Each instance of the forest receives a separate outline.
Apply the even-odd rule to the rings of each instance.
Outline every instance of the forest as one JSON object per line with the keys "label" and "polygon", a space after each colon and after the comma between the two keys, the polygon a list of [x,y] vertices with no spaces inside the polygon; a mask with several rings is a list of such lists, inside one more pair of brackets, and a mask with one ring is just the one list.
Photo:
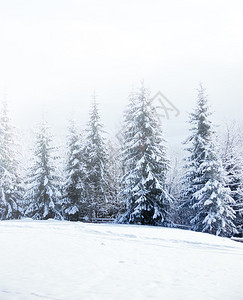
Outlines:
{"label": "forest", "polygon": [[124,113],[123,124],[118,143],[113,143],[106,135],[99,112],[99,106],[95,98],[90,109],[89,122],[84,130],[79,129],[74,119],[70,119],[64,154],[60,152],[51,133],[51,129],[45,120],[39,124],[35,134],[34,146],[28,164],[24,163],[19,145],[17,132],[9,116],[7,100],[2,101],[0,120],[0,220],[27,218],[38,220],[56,219],[61,220],[89,222],[104,220],[127,224],[151,225],[180,228],[229,237],[235,235],[242,236],[243,220],[243,185],[242,132],[233,126],[228,126],[223,138],[219,138],[216,127],[211,120],[211,113],[205,89],[200,85],[194,109],[190,114],[188,122],[190,128],[187,139],[182,145],[185,155],[180,163],[175,159],[169,158],[166,139],[164,135],[163,126],[159,121],[154,108],[151,103],[149,90],[142,85],[136,92],[131,93],[128,105]]}

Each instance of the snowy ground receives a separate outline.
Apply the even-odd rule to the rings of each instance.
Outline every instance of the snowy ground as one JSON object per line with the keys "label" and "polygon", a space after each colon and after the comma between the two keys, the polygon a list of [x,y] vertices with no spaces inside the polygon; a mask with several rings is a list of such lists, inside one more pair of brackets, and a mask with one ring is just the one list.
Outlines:
{"label": "snowy ground", "polygon": [[154,227],[118,225],[106,224],[88,224],[53,221],[32,221],[27,219],[19,221],[0,221],[0,299],[98,299],[134,299],[179,299],[184,300],[197,299],[243,300],[243,244],[210,235],[180,230]]}

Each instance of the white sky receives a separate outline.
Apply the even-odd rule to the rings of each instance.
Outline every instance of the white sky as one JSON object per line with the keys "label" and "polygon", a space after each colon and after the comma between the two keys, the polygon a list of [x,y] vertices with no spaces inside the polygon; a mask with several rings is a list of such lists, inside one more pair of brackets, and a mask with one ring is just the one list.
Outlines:
{"label": "white sky", "polygon": [[95,88],[98,97],[103,121],[108,132],[115,133],[119,128],[122,112],[127,102],[127,97],[133,87],[139,86],[141,80],[145,79],[145,85],[150,88],[153,94],[160,90],[181,112],[179,117],[165,121],[167,140],[180,143],[186,134],[187,113],[195,106],[196,92],[199,82],[203,82],[209,96],[209,100],[215,113],[215,120],[219,124],[226,120],[242,121],[243,69],[243,1],[193,0],[125,0],[121,1],[109,0],[0,0],[0,100],[6,89],[14,123],[24,130],[40,121],[43,109],[57,136],[63,136],[73,106],[76,118],[82,124],[86,123],[91,97]]}

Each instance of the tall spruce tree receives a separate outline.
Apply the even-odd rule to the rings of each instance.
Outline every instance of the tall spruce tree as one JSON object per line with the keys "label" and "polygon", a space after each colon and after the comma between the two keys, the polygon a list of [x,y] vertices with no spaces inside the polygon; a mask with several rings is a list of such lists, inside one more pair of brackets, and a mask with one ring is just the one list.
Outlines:
{"label": "tall spruce tree", "polygon": [[36,133],[36,139],[34,151],[32,159],[32,166],[28,175],[27,184],[27,190],[25,196],[25,202],[27,207],[25,213],[25,215],[34,219],[41,219],[45,220],[50,218],[61,219],[60,209],[58,206],[61,196],[59,184],[59,178],[57,170],[57,157],[55,153],[55,147],[52,146],[52,139],[49,133],[49,128],[46,122],[42,122]]}
{"label": "tall spruce tree", "polygon": [[63,210],[65,218],[72,221],[77,221],[81,219],[85,214],[84,200],[84,196],[85,184],[84,186],[85,173],[83,153],[83,148],[81,139],[81,135],[78,131],[75,122],[71,119],[69,127],[69,132],[67,144],[68,149],[67,153],[66,170],[66,180],[64,186],[64,192],[63,199],[64,197],[63,206]]}
{"label": "tall spruce tree", "polygon": [[130,102],[127,111],[125,112],[123,136],[122,158],[123,170],[124,174],[121,180],[121,195],[126,207],[125,212],[117,222],[125,223],[151,225],[160,225],[167,226],[171,224],[169,214],[170,207],[172,200],[167,190],[166,181],[166,175],[169,167],[169,163],[166,157],[166,149],[164,145],[165,141],[163,137],[161,127],[149,100],[149,94],[142,84],[138,94],[130,96]]}
{"label": "tall spruce tree", "polygon": [[208,107],[205,91],[201,85],[198,94],[197,106],[195,110],[190,116],[191,129],[192,133],[186,142],[190,144],[188,148],[189,155],[186,161],[186,171],[184,183],[184,190],[183,194],[184,204],[181,208],[185,211],[184,216],[187,217],[193,230],[210,233],[217,235],[231,235],[235,229],[233,222],[235,215],[234,211],[231,206],[234,204],[234,200],[230,195],[230,190],[225,188],[226,180],[226,175],[223,169],[215,139],[215,134],[212,123],[209,118],[211,114]]}
{"label": "tall spruce tree", "polygon": [[85,197],[87,216],[91,222],[93,218],[102,217],[106,217],[108,213],[108,204],[111,198],[111,190],[109,186],[109,176],[107,163],[107,150],[105,144],[105,140],[103,136],[103,126],[100,121],[100,118],[95,97],[94,97],[90,114],[90,118],[86,132],[86,139],[85,141],[84,152],[85,180]]}
{"label": "tall spruce tree", "polygon": [[22,180],[20,176],[19,171],[18,148],[15,142],[15,138],[14,129],[11,124],[8,114],[7,106],[7,102],[3,100],[2,104],[2,108],[0,116],[0,219],[15,219],[20,218],[23,214],[23,187]]}

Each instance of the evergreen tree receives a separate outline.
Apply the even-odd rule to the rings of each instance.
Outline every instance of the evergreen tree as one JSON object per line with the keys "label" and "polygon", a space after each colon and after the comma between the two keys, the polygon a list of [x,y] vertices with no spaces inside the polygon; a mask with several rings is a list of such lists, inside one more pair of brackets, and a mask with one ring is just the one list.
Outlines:
{"label": "evergreen tree", "polygon": [[85,190],[84,182],[85,174],[83,154],[83,148],[81,142],[81,134],[78,133],[76,125],[74,121],[70,121],[68,141],[67,145],[68,149],[66,167],[66,179],[64,187],[64,200],[63,207],[64,214],[66,219],[73,221],[78,221],[85,214],[84,209],[84,188]]}
{"label": "evergreen tree", "polygon": [[121,181],[121,195],[126,207],[125,212],[117,222],[125,223],[151,225],[162,225],[167,226],[170,224],[169,211],[172,200],[167,190],[166,183],[166,176],[169,166],[166,156],[166,149],[164,145],[164,140],[160,125],[148,97],[149,95],[143,85],[137,94],[131,96],[128,109],[125,113],[123,138],[122,157],[123,170],[124,174]]}
{"label": "evergreen tree", "polygon": [[32,161],[32,166],[28,175],[27,186],[27,190],[25,196],[25,200],[27,207],[25,212],[26,216],[31,217],[34,219],[42,219],[44,220],[50,218],[61,219],[60,208],[58,207],[60,198],[61,196],[59,184],[60,179],[57,170],[57,157],[54,152],[55,148],[51,145],[52,139],[49,133],[49,129],[46,122],[43,122],[39,127],[36,136],[36,141]]}
{"label": "evergreen tree", "polygon": [[227,179],[226,186],[230,189],[232,198],[236,201],[233,207],[236,213],[236,217],[234,222],[239,232],[243,232],[243,175],[242,142],[242,137],[239,128],[235,128],[235,124],[229,127],[227,124],[227,133],[225,141],[223,146],[222,157],[223,165],[226,171],[227,175]]}
{"label": "evergreen tree", "polygon": [[179,226],[183,224],[180,207],[181,203],[181,191],[183,187],[182,185],[182,181],[181,179],[184,173],[183,164],[182,153],[177,151],[172,151],[174,152],[170,153],[171,159],[170,164],[171,166],[168,173],[167,178],[168,191],[173,198],[173,202],[171,206],[171,211],[173,223],[174,227]]}
{"label": "evergreen tree", "polygon": [[3,100],[2,105],[2,109],[0,117],[0,219],[17,219],[21,217],[23,213],[23,187],[21,178],[19,174],[19,166],[18,153],[17,146],[15,142],[14,129],[11,124],[8,114],[7,107],[7,102]]}
{"label": "evergreen tree", "polygon": [[110,194],[109,200],[107,204],[108,212],[108,216],[113,217],[111,218],[116,218],[120,212],[122,208],[122,203],[121,198],[119,194],[120,188],[120,178],[122,173],[121,170],[121,165],[119,151],[119,147],[110,141],[107,143],[108,155],[108,164],[107,164],[109,176],[108,175]]}
{"label": "evergreen tree", "polygon": [[102,217],[106,217],[108,213],[107,210],[108,206],[107,206],[111,198],[111,190],[109,186],[109,176],[107,163],[107,150],[105,144],[105,140],[103,137],[103,126],[100,122],[100,118],[95,97],[93,101],[90,114],[90,118],[87,129],[86,134],[87,134],[85,143],[84,152],[85,180],[85,198],[87,214],[89,220],[92,221],[93,218]]}
{"label": "evergreen tree", "polygon": [[184,183],[185,187],[183,195],[185,200],[183,208],[188,213],[183,215],[188,218],[193,230],[197,231],[206,232],[218,235],[231,235],[234,230],[234,226],[233,221],[235,216],[234,211],[231,206],[234,204],[234,200],[230,195],[229,189],[225,188],[226,178],[219,155],[215,140],[215,133],[213,129],[212,123],[209,118],[210,114],[208,106],[205,91],[201,86],[198,92],[198,97],[196,110],[190,116],[191,129],[192,133],[187,142],[191,146],[187,149],[189,153],[187,160],[185,179]]}

